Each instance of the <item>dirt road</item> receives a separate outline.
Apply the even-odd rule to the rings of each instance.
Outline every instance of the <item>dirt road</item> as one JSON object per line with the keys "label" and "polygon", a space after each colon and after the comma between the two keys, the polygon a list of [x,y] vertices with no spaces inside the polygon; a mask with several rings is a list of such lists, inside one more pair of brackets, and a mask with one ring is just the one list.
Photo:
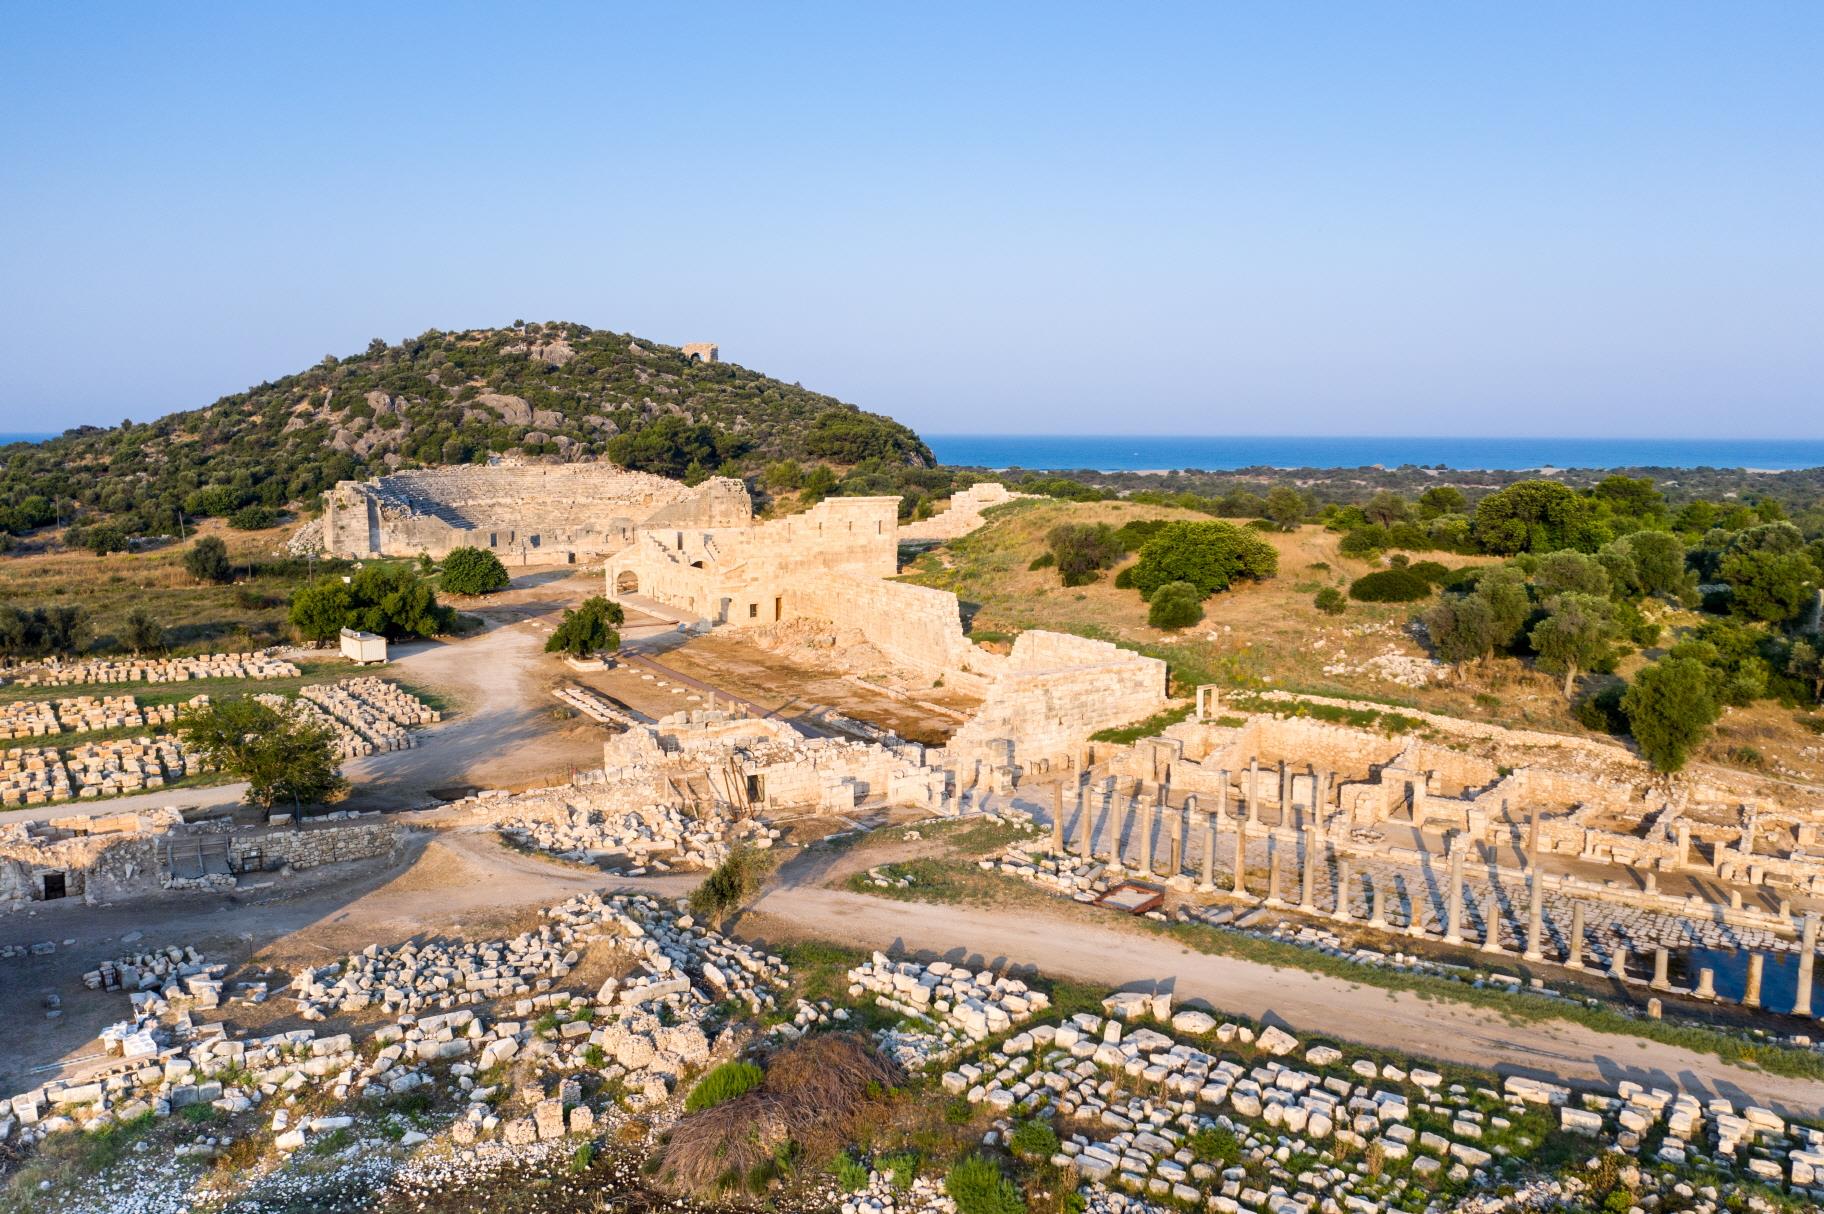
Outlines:
{"label": "dirt road", "polygon": [[1704,1099],[1720,1095],[1738,1104],[1766,1104],[1789,1116],[1824,1117],[1824,1083],[1762,1074],[1706,1055],[1637,1038],[1604,1034],[1567,1021],[1510,1024],[1493,1012],[1461,1004],[1436,1003],[1301,971],[1280,969],[1244,960],[1195,953],[1167,937],[1024,910],[1016,916],[985,907],[906,903],[827,888],[790,886],[769,891],[753,905],[757,919],[743,930],[764,937],[773,922],[798,935],[837,937],[851,946],[922,953],[982,966],[1014,965],[1109,987],[1171,991],[1179,1000],[1205,1000],[1211,1007],[1281,1024],[1291,1032],[1318,1033],[1423,1057],[1541,1078],[1613,1085],[1623,1080],[1684,1090]]}

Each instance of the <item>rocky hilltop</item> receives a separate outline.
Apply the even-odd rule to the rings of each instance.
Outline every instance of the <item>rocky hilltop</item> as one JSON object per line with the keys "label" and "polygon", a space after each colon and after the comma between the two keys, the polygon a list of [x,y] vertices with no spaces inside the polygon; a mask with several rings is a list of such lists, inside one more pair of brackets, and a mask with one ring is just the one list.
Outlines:
{"label": "rocky hilltop", "polygon": [[[751,472],[781,458],[849,465],[875,459],[900,467],[930,467],[933,455],[915,433],[891,419],[730,363],[695,361],[678,348],[572,323],[547,322],[454,332],[430,331],[394,345],[376,338],[364,351],[229,395],[203,408],[112,428],[82,427],[45,443],[1,448],[0,500],[75,503],[87,516],[107,515],[133,530],[169,529],[179,508],[191,515],[224,513],[253,501],[269,506],[308,499],[336,482],[408,467],[479,461],[494,453],[566,461],[606,458],[670,476],[716,471]],[[38,524],[35,519],[0,520],[11,531]]]}

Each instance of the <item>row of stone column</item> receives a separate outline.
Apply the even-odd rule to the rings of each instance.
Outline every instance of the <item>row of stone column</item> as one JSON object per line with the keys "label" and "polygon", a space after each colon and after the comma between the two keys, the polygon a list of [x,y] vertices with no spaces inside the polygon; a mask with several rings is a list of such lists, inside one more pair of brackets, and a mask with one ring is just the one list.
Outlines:
{"label": "row of stone column", "polygon": [[[1142,801],[1110,806],[1106,857],[1112,872],[1125,872],[1124,841],[1130,825],[1137,825],[1136,875],[1159,876],[1153,850],[1155,816],[1165,814],[1167,830],[1166,878],[1182,874],[1184,861],[1184,816],[1162,803]],[[1444,943],[1465,944],[1465,848],[1459,841],[1450,847]],[[1297,909],[1310,915],[1320,912],[1316,899],[1317,870],[1323,855],[1323,831],[1300,828],[1301,876]],[[1791,1015],[1812,1015],[1812,985],[1820,923],[1814,914],[1804,920],[1798,964],[1798,991]],[[1529,907],[1522,959],[1532,962],[1545,961],[1544,884],[1535,868],[1529,880]],[[1203,814],[1204,824],[1200,890],[1214,891],[1214,863],[1220,823],[1226,815],[1226,782],[1217,809]],[[1253,809],[1235,820],[1232,895],[1251,899],[1246,876],[1247,827],[1258,819]],[[1571,970],[1584,970],[1584,903],[1572,902],[1572,922],[1560,963]],[[1501,940],[1501,914],[1497,891],[1490,889],[1483,911],[1484,932],[1478,951],[1497,954],[1508,951]],[[1353,922],[1351,860],[1339,854],[1331,918]],[[1094,859],[1092,808],[1085,787],[1077,790],[1077,853],[1085,862]],[[1742,1005],[1759,1008],[1765,955],[1752,952]],[[1385,892],[1374,882],[1367,885],[1368,925],[1389,931]],[[1052,825],[1052,849],[1066,855],[1065,787],[1059,784]],[[1277,854],[1270,855],[1265,906],[1283,908],[1280,859]],[[1662,946],[1655,949],[1652,989],[1669,990],[1669,950]],[[1702,967],[1692,994],[1697,998],[1715,999],[1714,970]],[[1609,973],[1618,979],[1627,978],[1628,949],[1618,943],[1611,951]],[[1405,931],[1420,938],[1428,934],[1415,907]]]}

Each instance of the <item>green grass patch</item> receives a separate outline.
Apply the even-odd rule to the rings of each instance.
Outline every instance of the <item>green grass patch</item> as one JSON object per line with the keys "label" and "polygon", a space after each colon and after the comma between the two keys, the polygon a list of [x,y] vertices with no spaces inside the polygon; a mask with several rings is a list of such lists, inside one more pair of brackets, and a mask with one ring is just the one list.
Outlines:
{"label": "green grass patch", "polygon": [[758,1065],[744,1061],[731,1061],[720,1065],[705,1074],[693,1087],[686,1099],[686,1113],[695,1113],[733,1099],[757,1087],[764,1080],[764,1072]]}
{"label": "green grass patch", "polygon": [[1187,719],[1195,709],[1194,703],[1188,703],[1181,706],[1165,710],[1139,722],[1124,727],[1101,730],[1090,735],[1092,741],[1127,745],[1144,738],[1155,736],[1170,726],[1180,723]]}

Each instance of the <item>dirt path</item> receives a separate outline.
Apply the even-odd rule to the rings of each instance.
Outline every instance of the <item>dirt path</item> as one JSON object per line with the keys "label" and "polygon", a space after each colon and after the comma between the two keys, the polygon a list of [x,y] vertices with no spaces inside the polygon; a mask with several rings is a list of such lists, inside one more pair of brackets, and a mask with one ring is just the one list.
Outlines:
{"label": "dirt path", "polygon": [[422,805],[432,792],[455,787],[513,787],[568,777],[572,768],[600,766],[602,734],[591,727],[564,729],[551,719],[545,685],[558,671],[543,653],[543,644],[565,608],[600,589],[594,574],[523,575],[511,590],[473,611],[488,623],[483,634],[451,642],[431,642],[402,647],[383,674],[444,693],[456,703],[451,721],[420,732],[418,746],[354,760],[343,768],[355,789],[348,804],[356,808],[401,808]]}
{"label": "dirt path", "polygon": [[1410,994],[1387,992],[1316,974],[1194,952],[1172,940],[1128,927],[1103,927],[1076,917],[1023,909],[1017,916],[989,907],[907,903],[810,885],[789,885],[768,891],[753,905],[754,920],[742,923],[743,934],[766,936],[774,924],[793,935],[836,936],[855,946],[935,955],[980,966],[1012,965],[1114,988],[1170,990],[1181,1000],[1203,1000],[1214,1008],[1283,1024],[1289,1031],[1325,1034],[1422,1057],[1544,1078],[1615,1086],[1621,1079],[1681,1089],[1702,1099],[1719,1095],[1741,1104],[1767,1104],[1788,1115],[1824,1116],[1824,1083],[1768,1075],[1705,1055],[1632,1037],[1604,1034],[1567,1021],[1509,1024],[1494,1012],[1466,1005],[1428,1002]]}

